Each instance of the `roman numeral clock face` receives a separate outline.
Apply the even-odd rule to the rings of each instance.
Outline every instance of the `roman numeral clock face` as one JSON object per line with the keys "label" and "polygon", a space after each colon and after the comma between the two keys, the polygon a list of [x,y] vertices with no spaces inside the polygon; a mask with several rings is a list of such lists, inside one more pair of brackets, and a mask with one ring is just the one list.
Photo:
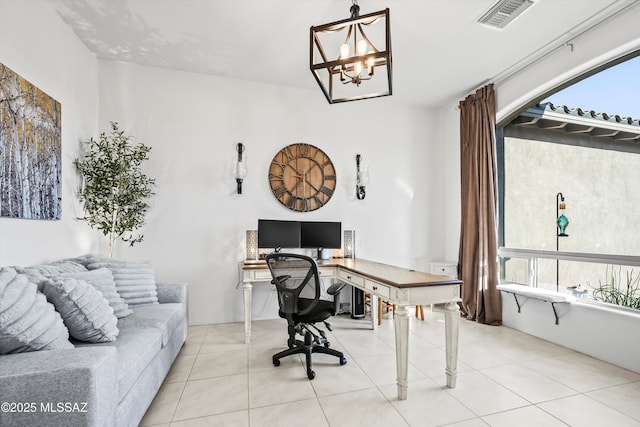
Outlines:
{"label": "roman numeral clock face", "polygon": [[306,212],[318,209],[326,204],[332,196],[336,187],[336,173],[334,165],[326,154],[318,148],[309,144],[297,143],[288,146],[279,151],[273,159],[269,168],[269,181],[273,194],[283,205],[292,210],[300,212]]}

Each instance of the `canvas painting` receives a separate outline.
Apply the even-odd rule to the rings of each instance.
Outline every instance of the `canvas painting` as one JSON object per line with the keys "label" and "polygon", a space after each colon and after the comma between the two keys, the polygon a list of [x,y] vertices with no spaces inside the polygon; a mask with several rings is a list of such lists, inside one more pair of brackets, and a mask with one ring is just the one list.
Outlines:
{"label": "canvas painting", "polygon": [[61,219],[62,178],[61,173],[61,104],[4,65],[0,63],[0,216],[30,219],[57,220]]}

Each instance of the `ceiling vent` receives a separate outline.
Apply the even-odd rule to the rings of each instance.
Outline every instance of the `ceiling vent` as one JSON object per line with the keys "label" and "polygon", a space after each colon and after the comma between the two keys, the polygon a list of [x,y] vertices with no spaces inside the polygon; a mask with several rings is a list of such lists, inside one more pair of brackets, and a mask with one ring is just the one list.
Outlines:
{"label": "ceiling vent", "polygon": [[478,19],[479,23],[498,29],[502,29],[534,3],[532,0],[500,0],[487,11],[483,16]]}

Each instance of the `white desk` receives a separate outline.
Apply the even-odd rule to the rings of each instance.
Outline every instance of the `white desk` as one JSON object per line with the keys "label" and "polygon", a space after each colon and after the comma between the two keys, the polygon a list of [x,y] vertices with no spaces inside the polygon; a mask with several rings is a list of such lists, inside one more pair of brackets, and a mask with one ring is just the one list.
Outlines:
{"label": "white desk", "polygon": [[[394,321],[395,331],[398,399],[404,401],[407,397],[408,346],[409,334],[409,306],[435,304],[445,304],[446,374],[447,387],[455,388],[457,373],[457,358],[459,327],[459,311],[458,306],[461,281],[445,276],[430,274],[360,259],[333,259],[318,262],[320,277],[335,278],[370,293],[372,297],[372,307],[377,307],[377,298],[382,298],[395,304],[397,309]],[[250,343],[251,329],[252,283],[271,282],[271,274],[265,262],[250,262],[244,264],[242,272],[244,301],[245,343]],[[372,328],[376,328],[377,322],[372,319]]]}

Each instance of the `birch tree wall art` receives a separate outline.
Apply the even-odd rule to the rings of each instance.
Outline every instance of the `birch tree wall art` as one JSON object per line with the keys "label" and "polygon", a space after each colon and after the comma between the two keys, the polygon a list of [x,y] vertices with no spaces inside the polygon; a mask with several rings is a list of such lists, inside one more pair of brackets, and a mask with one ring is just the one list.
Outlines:
{"label": "birch tree wall art", "polygon": [[61,174],[61,104],[4,65],[0,63],[0,216],[31,219],[59,220],[61,216],[62,179]]}

